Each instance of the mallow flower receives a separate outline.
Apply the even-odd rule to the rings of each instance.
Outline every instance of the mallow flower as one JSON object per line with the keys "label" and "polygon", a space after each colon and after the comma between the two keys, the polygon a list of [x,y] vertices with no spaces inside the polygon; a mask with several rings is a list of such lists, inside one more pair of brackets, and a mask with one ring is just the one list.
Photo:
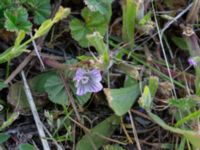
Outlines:
{"label": "mallow flower", "polygon": [[76,94],[79,95],[83,95],[87,93],[88,92],[97,92],[101,91],[103,87],[101,83],[102,77],[99,70],[96,69],[90,70],[87,71],[87,70],[80,68],[78,68],[75,74],[74,81],[76,82],[75,85],[77,89]]}

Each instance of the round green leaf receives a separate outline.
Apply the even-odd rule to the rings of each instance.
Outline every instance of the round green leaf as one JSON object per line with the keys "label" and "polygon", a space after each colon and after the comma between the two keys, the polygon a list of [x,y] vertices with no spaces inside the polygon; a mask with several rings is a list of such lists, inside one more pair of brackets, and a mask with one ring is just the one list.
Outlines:
{"label": "round green leaf", "polygon": [[74,39],[83,47],[88,47],[89,45],[88,41],[86,37],[86,35],[91,34],[95,31],[99,32],[102,35],[104,35],[106,32],[108,25],[109,20],[108,20],[107,16],[105,16],[101,14],[98,12],[93,12],[88,9],[89,8],[84,8],[81,13],[82,17],[83,17],[84,21],[80,20],[75,18],[71,20],[70,25],[71,34]]}
{"label": "round green leaf", "polygon": [[65,90],[63,83],[58,75],[53,75],[49,77],[48,78],[46,82],[44,88],[45,86],[45,90],[48,94],[49,99],[54,103],[62,105],[68,105],[68,97]]}
{"label": "round green leaf", "polygon": [[34,146],[33,146],[29,144],[20,144],[19,149],[20,150],[35,150]]}
{"label": "round green leaf", "polygon": [[22,7],[17,7],[19,8],[15,8],[7,9],[4,13],[4,15],[6,19],[5,24],[5,28],[9,31],[17,31],[22,30],[27,32],[30,31],[31,27],[31,23],[28,20],[28,14],[26,9]]}

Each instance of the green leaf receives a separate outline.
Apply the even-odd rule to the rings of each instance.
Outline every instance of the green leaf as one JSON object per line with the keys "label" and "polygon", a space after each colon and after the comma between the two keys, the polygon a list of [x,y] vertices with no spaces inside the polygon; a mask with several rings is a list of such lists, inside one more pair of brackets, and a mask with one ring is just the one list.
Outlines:
{"label": "green leaf", "polygon": [[[173,127],[168,125],[159,117],[151,112],[151,108],[152,98],[150,94],[150,90],[149,90],[148,86],[145,86],[142,96],[140,100],[140,106],[145,109],[148,114],[152,119],[155,122],[159,125],[166,130],[168,130],[174,133],[180,134],[187,138],[190,142],[195,148],[200,148],[200,142],[199,144],[200,137],[198,133],[191,130],[185,130],[178,128]],[[197,114],[193,114],[194,116],[198,115],[199,112],[195,113]],[[188,119],[187,117],[186,120]]]}
{"label": "green leaf", "polygon": [[156,93],[158,88],[159,80],[157,77],[153,76],[152,75],[149,79],[149,88],[152,98],[154,97]]}
{"label": "green leaf", "polygon": [[45,84],[49,77],[54,76],[52,75],[56,75],[56,72],[52,71],[47,71],[49,72],[45,72],[34,77],[30,80],[29,81],[31,87],[34,92],[40,93],[44,93],[46,92],[45,89]]}
{"label": "green leaf", "polygon": [[0,144],[1,144],[7,141],[10,137],[10,135],[5,133],[0,133]]}
{"label": "green leaf", "polygon": [[199,139],[200,141],[200,136],[197,132],[189,130],[185,130],[178,128],[172,127],[168,125],[159,117],[148,110],[147,111],[148,115],[158,124],[163,128],[166,130],[168,130],[175,133],[180,134],[187,138],[190,142],[195,148],[200,148],[200,144]]}
{"label": "green leaf", "polygon": [[14,0],[1,0],[0,7],[0,9],[5,8],[7,8],[11,6],[12,4],[13,6]]}
{"label": "green leaf", "polygon": [[20,82],[15,82],[17,83],[13,84],[9,87],[8,99],[7,100],[8,104],[10,104],[12,106],[16,106],[16,108],[15,109],[21,112],[22,111],[26,111],[30,109],[29,106],[26,95],[25,94],[22,83]]}
{"label": "green leaf", "polygon": [[134,80],[132,79],[139,80],[140,80],[141,77],[140,76],[139,71],[137,66],[126,63],[117,63],[116,66],[118,70],[119,68],[119,70],[124,72],[124,73],[130,77],[132,77],[129,79]]}
{"label": "green leaf", "polygon": [[78,19],[74,18],[70,23],[70,28],[72,37],[77,41],[78,41],[78,42],[82,47],[86,47],[89,46],[88,42],[86,38],[87,33],[88,35],[89,30],[87,29],[85,24],[83,23],[85,22],[83,22]]}
{"label": "green leaf", "polygon": [[172,106],[174,106],[178,108],[180,110],[188,110],[186,111],[191,110],[192,107],[193,109],[196,105],[194,101],[195,100],[193,100],[189,98],[182,98],[178,99],[169,99],[168,103]]}
{"label": "green leaf", "polygon": [[125,80],[124,83],[124,87],[129,87],[138,83],[138,81],[131,77],[127,75]]}
{"label": "green leaf", "polygon": [[0,28],[3,28],[4,27],[5,19],[4,14],[5,10],[11,8],[14,4],[15,6],[15,4],[14,0],[1,0],[0,5]]}
{"label": "green leaf", "polygon": [[7,87],[7,86],[4,82],[0,82],[0,90],[1,90]]}
{"label": "green leaf", "polygon": [[114,115],[111,116],[107,118],[103,121],[97,125],[93,128],[90,130],[92,131],[83,136],[79,142],[78,142],[76,146],[76,150],[94,150],[94,146],[97,150],[98,149],[108,141],[103,138],[100,137],[103,136],[110,137],[113,133],[119,124],[120,122],[120,118]]}
{"label": "green leaf", "polygon": [[83,47],[88,47],[89,45],[88,41],[86,37],[86,35],[91,34],[95,31],[99,32],[102,36],[103,35],[106,33],[108,25],[108,21],[109,22],[106,16],[102,15],[98,12],[91,12],[88,8],[84,8],[82,11],[81,15],[82,15],[84,21],[80,20],[75,18],[71,20],[70,25],[71,34],[74,39]]}
{"label": "green leaf", "polygon": [[53,19],[53,22],[56,23],[61,20],[65,18],[70,14],[71,10],[70,8],[65,8],[61,6],[60,6],[58,11],[56,13]]}
{"label": "green leaf", "polygon": [[167,150],[172,150],[175,146],[175,144],[165,143],[161,143],[160,145],[160,149]]}
{"label": "green leaf", "polygon": [[150,90],[148,86],[146,86],[145,85],[144,90],[141,97],[139,101],[139,103],[141,107],[147,109],[145,110],[150,110],[152,105],[152,100],[153,100],[151,95]]}
{"label": "green leaf", "polygon": [[15,41],[15,45],[14,43],[15,47],[16,47],[20,45],[22,41],[25,37],[26,33],[22,30],[21,29],[18,33],[17,37]]}
{"label": "green leaf", "polygon": [[17,45],[12,47],[11,47],[7,49],[7,50],[0,54],[0,64],[11,60],[12,59],[18,56],[22,53],[23,53],[26,47],[22,45]]}
{"label": "green leaf", "polygon": [[191,144],[193,145],[194,149],[196,149],[200,148],[200,141],[199,143],[200,139],[200,135],[196,132],[192,132],[194,131],[189,132],[189,130],[187,133],[187,129],[184,133],[183,131],[184,136],[188,139]]}
{"label": "green leaf", "polygon": [[39,28],[36,32],[34,36],[34,38],[37,38],[47,33],[53,25],[62,19],[66,17],[70,14],[70,9],[68,8],[63,8],[62,5],[56,13],[54,18],[53,19],[49,19],[43,22]]}
{"label": "green leaf", "polygon": [[104,68],[107,68],[109,65],[109,51],[107,45],[104,43],[103,38],[99,32],[94,32],[93,34],[87,35],[87,38],[90,45],[95,47],[95,48],[98,52],[99,54],[103,59]]}
{"label": "green leaf", "polygon": [[3,122],[3,124],[1,124],[0,129],[0,131],[3,131],[4,130],[12,124],[19,116],[19,112],[15,112],[13,113],[8,117],[6,121]]}
{"label": "green leaf", "polygon": [[[41,106],[45,105],[47,102],[47,100],[42,98],[41,95],[42,94],[44,95],[46,91],[45,92],[45,87],[44,87],[47,80],[50,76],[56,75],[56,73],[52,71],[47,71],[49,72],[42,73],[28,80],[29,85],[32,92],[33,96],[34,97],[37,108],[41,108]],[[25,112],[29,111],[30,108],[28,103],[27,98],[25,94],[22,82],[17,82],[9,86],[8,100],[7,98],[9,104],[13,106],[15,106],[16,111]]]}
{"label": "green leaf", "polygon": [[30,0],[19,0],[21,4],[23,4],[27,2],[28,1]]}
{"label": "green leaf", "polygon": [[175,45],[179,48],[183,50],[188,50],[187,42],[186,42],[185,38],[177,37],[176,36],[172,36],[172,38],[171,38]]}
{"label": "green leaf", "polygon": [[108,54],[108,48],[104,42],[103,40],[103,36],[100,36],[102,35],[98,32],[95,32],[92,34],[87,35],[87,38],[90,44],[91,45],[95,47],[99,54],[100,55],[104,55],[105,53]]}
{"label": "green leaf", "polygon": [[53,21],[50,19],[44,21],[36,32],[34,36],[35,38],[39,37],[43,35],[49,31],[53,25]]}
{"label": "green leaf", "polygon": [[[200,67],[199,66],[195,68],[196,79],[195,80],[195,94],[198,96],[200,96]],[[197,57],[198,57],[198,56],[197,55]]]}
{"label": "green leaf", "polygon": [[20,144],[19,149],[20,150],[36,150],[33,145],[29,144]]}
{"label": "green leaf", "polygon": [[[22,82],[17,82],[9,86],[8,100],[7,98],[7,100],[10,105],[15,106],[15,110],[18,111],[23,112],[21,113],[26,112],[30,110],[30,107],[27,100],[26,94],[25,94]],[[48,77],[55,74],[54,72],[47,72],[38,75],[28,80],[29,85],[32,92],[33,98],[34,96],[35,103],[38,109],[45,105],[48,101],[42,97],[41,98],[41,94],[45,94],[44,84],[45,84]]]}
{"label": "green leaf", "polygon": [[91,93],[86,93],[85,95],[79,96],[76,94],[75,95],[76,91],[76,87],[75,87],[73,82],[70,82],[70,87],[73,93],[75,98],[76,98],[76,101],[81,105],[85,105],[83,104],[87,103],[91,96]]}
{"label": "green leaf", "polygon": [[146,109],[146,110],[150,110],[152,106],[152,102],[155,95],[157,91],[158,87],[158,78],[153,76],[152,75],[149,79],[149,85],[144,87],[144,90],[141,97],[139,101],[140,106]]}
{"label": "green leaf", "polygon": [[28,20],[28,15],[27,10],[22,7],[17,7],[19,8],[15,8],[7,9],[4,13],[5,19],[6,17],[5,28],[9,31],[17,31],[22,30],[26,32],[30,31],[31,27],[31,23]]}
{"label": "green leaf", "polygon": [[178,146],[177,150],[185,150],[186,139],[184,138],[185,137],[181,138],[181,141],[179,145]]}
{"label": "green leaf", "polygon": [[51,75],[47,80],[44,86],[45,86],[45,90],[48,94],[49,99],[54,103],[62,105],[68,105],[68,97],[65,90],[64,85],[62,81],[58,75]]}
{"label": "green leaf", "polygon": [[[64,105],[68,105],[68,96],[64,87],[63,83],[58,75],[54,73],[52,73],[48,75],[48,74],[42,76],[41,80],[38,80],[37,83],[42,82],[44,83],[44,88],[45,90],[48,94],[50,100],[54,103]],[[82,96],[79,96],[74,93],[76,93],[76,89],[73,82],[68,82],[69,86],[72,91],[73,94],[76,99],[76,101],[81,105],[85,105],[83,104],[87,103],[91,96],[91,93],[88,93]],[[41,89],[40,91],[44,90],[42,85],[39,89]],[[46,80],[45,78],[46,75]]]}
{"label": "green leaf", "polygon": [[135,2],[132,0],[125,0],[125,1],[122,5],[122,25],[123,23],[122,28],[122,37],[124,42],[127,42],[130,47],[133,48],[134,44],[134,40],[135,26],[137,11],[137,8]]}
{"label": "green leaf", "polygon": [[85,3],[90,10],[93,11],[98,11],[102,14],[104,14],[104,15],[109,13],[110,11],[111,3],[114,1],[112,0],[85,0]]}
{"label": "green leaf", "polygon": [[[19,39],[17,38],[14,46],[11,47],[7,49],[7,50],[0,54],[0,63],[3,63],[9,61],[14,58],[20,55],[26,48],[29,43],[33,40],[41,36],[42,36],[47,33],[52,26],[57,22],[65,17],[69,16],[70,10],[71,9],[67,8],[60,7],[58,11],[53,19],[46,20],[39,28],[34,35],[33,38],[30,39],[26,41],[20,45],[19,46],[19,41],[21,42],[23,36]],[[19,18],[25,18],[21,16],[20,16]],[[11,18],[12,20],[14,19],[12,18]],[[15,17],[14,21],[16,19]]]}
{"label": "green leaf", "polygon": [[200,110],[199,110],[197,111],[196,111],[192,113],[191,113],[187,116],[186,116],[180,120],[176,122],[178,123],[175,124],[175,127],[178,127],[184,123],[188,121],[194,119],[192,118],[196,118],[200,116]]}
{"label": "green leaf", "polygon": [[40,24],[44,21],[49,18],[51,13],[51,9],[50,0],[30,0],[28,1],[27,2],[27,3],[30,7],[30,11],[32,11],[34,15],[34,21],[36,24]]}
{"label": "green leaf", "polygon": [[[83,105],[87,103],[91,96],[91,93],[86,93],[86,94],[81,96],[75,95],[76,99],[80,105]],[[75,91],[74,92],[75,94]]]}
{"label": "green leaf", "polygon": [[146,25],[150,20],[151,22],[151,17],[152,13],[150,11],[140,20],[139,21],[139,25],[145,26],[143,25]]}
{"label": "green leaf", "polygon": [[121,116],[128,112],[131,108],[137,98],[140,93],[140,90],[138,82],[137,84],[124,88],[116,89],[104,89],[104,91],[105,93],[110,106],[118,116]]}

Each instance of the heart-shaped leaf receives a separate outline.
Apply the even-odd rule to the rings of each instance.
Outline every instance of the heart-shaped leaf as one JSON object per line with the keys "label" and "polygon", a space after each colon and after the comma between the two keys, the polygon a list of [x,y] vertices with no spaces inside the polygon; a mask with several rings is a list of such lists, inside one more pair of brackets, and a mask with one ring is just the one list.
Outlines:
{"label": "heart-shaped leaf", "polygon": [[137,98],[140,93],[140,90],[139,85],[137,82],[136,84],[128,87],[116,89],[104,89],[104,91],[105,93],[110,106],[118,116],[121,116],[128,112],[131,108]]}

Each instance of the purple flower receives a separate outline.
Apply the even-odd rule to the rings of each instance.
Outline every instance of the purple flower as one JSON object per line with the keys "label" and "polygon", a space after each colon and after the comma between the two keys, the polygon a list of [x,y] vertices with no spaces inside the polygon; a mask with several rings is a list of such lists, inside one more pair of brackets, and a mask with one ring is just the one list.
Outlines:
{"label": "purple flower", "polygon": [[196,62],[195,58],[192,57],[188,59],[188,63],[193,66],[197,66],[197,60]]}
{"label": "purple flower", "polygon": [[78,68],[75,75],[74,79],[76,82],[75,87],[76,85],[77,90],[76,94],[79,95],[83,95],[87,93],[88,92],[97,92],[101,91],[103,87],[101,83],[100,82],[102,79],[102,77],[99,70],[95,69],[89,71],[83,70],[85,69]]}

